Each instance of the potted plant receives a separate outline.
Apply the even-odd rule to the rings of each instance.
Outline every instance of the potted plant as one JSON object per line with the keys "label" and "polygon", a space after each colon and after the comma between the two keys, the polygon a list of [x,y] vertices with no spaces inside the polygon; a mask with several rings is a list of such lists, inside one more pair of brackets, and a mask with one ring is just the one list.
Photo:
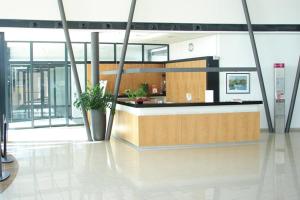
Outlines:
{"label": "potted plant", "polygon": [[134,100],[136,104],[143,104],[144,100],[144,99],[147,95],[147,94],[143,88],[141,86],[140,88],[134,91],[133,91],[129,89],[125,91],[125,92],[130,100]]}
{"label": "potted plant", "polygon": [[138,88],[141,88],[145,91],[147,96],[149,96],[150,93],[149,88],[149,84],[145,82],[145,83],[140,84],[140,87]]}
{"label": "potted plant", "polygon": [[86,92],[83,93],[75,100],[74,105],[77,108],[81,108],[81,106],[88,111],[90,111],[91,115],[90,121],[92,134],[95,141],[100,141],[105,139],[106,125],[106,110],[107,108],[111,109],[111,103],[113,99],[113,95],[109,94],[110,93],[105,93],[104,88],[98,84],[92,88],[88,88]]}

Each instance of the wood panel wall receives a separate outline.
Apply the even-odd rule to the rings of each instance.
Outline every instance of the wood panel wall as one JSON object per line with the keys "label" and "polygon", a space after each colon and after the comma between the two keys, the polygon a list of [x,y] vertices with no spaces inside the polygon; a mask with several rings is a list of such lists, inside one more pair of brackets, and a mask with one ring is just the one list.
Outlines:
{"label": "wood panel wall", "polygon": [[[170,73],[166,73],[166,95],[167,101],[174,102],[187,102],[186,93],[192,93],[192,102],[205,102],[206,79],[206,73],[201,72],[197,73],[192,73],[187,72],[181,73],[174,73],[168,72]],[[166,64],[166,68],[198,68],[196,67],[204,68],[208,65],[206,60],[197,60],[195,61],[190,61],[178,62],[170,63]]]}
{"label": "wood panel wall", "polygon": [[[163,81],[163,73],[141,73],[137,74],[123,74],[121,83],[120,88],[120,94],[123,94],[126,89],[130,89],[135,90],[138,88],[141,83],[145,83],[146,82],[148,83],[150,87],[154,85],[158,88],[158,92],[161,92],[161,85]],[[101,74],[101,72],[108,70],[115,70],[119,67],[118,66],[117,64],[100,64],[100,76],[100,80],[106,80],[108,81],[107,86],[107,91],[112,93],[114,89],[114,86],[116,75],[105,75]],[[145,63],[139,63],[135,64],[125,64],[124,68],[126,69],[135,68],[163,68],[165,64],[149,63],[151,64]],[[87,66],[87,76],[88,86],[91,81],[91,66],[89,63]]]}

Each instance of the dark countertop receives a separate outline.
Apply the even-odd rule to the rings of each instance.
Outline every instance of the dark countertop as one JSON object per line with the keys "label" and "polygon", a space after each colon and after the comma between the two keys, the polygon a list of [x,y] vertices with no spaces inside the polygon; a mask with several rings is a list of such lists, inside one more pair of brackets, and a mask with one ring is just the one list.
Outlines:
{"label": "dark countertop", "polygon": [[[151,94],[150,97],[157,97],[166,96],[166,93],[165,92],[163,93]],[[118,95],[118,98],[126,98],[129,96],[125,94],[120,94],[122,95]]]}
{"label": "dark countertop", "polygon": [[222,102],[204,103],[150,103],[144,102],[144,104],[136,104],[128,102],[121,101],[117,101],[118,104],[128,106],[136,108],[144,108],[163,107],[176,107],[195,106],[212,106],[235,105],[247,105],[260,104],[264,103],[261,101],[251,101],[233,102]]}

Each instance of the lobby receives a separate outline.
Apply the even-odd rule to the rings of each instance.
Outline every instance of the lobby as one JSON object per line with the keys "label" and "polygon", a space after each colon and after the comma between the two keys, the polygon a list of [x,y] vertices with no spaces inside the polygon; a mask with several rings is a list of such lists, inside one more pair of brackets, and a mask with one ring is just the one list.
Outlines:
{"label": "lobby", "polygon": [[297,154],[300,141],[299,135],[300,125],[298,121],[300,114],[298,89],[300,77],[300,16],[296,9],[300,4],[293,0],[283,2],[234,0],[226,2],[219,0],[164,1],[126,0],[73,2],[65,0],[37,2],[32,0],[23,5],[24,9],[15,8],[16,1],[4,2],[0,9],[0,94],[1,132],[0,199],[135,199],[139,200],[196,199],[210,200],[249,199],[299,199],[299,176],[300,164]]}

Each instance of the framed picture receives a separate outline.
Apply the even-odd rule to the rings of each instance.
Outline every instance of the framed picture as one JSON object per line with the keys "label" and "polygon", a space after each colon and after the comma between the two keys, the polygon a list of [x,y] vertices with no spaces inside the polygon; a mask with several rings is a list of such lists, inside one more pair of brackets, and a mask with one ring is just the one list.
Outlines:
{"label": "framed picture", "polygon": [[249,94],[250,92],[250,73],[226,73],[226,93],[229,94]]}

